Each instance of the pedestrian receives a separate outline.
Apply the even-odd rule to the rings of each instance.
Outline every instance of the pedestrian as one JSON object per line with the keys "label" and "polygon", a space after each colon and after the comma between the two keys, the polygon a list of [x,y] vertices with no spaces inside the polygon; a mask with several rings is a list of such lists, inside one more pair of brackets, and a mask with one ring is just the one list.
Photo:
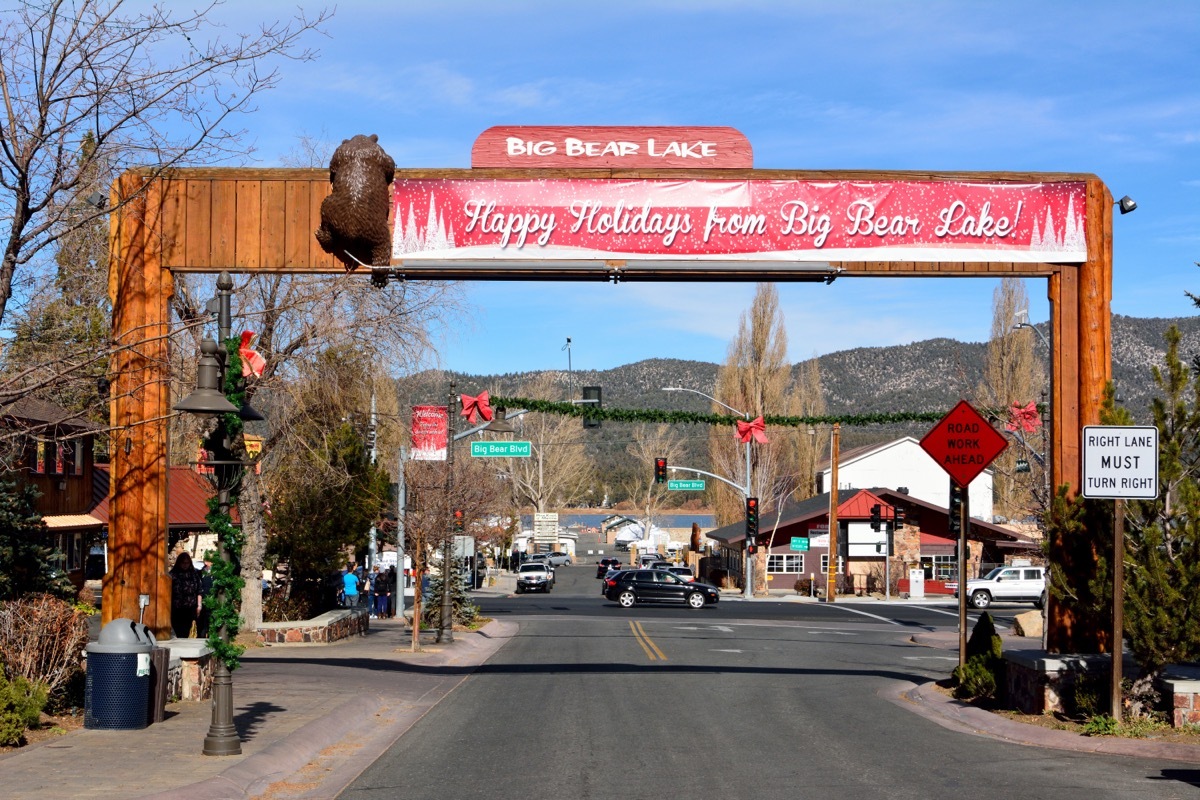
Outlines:
{"label": "pedestrian", "polygon": [[394,586],[393,582],[394,570],[390,569],[381,573],[376,566],[375,589],[375,607],[374,612],[377,618],[389,618],[389,607]]}
{"label": "pedestrian", "polygon": [[353,608],[357,607],[359,599],[359,578],[356,572],[353,564],[350,564],[343,577],[344,606],[348,608]]}
{"label": "pedestrian", "polygon": [[390,589],[390,593],[388,597],[387,612],[389,618],[394,618],[397,614],[397,595],[402,592],[403,588],[400,582],[401,576],[397,570],[396,566],[393,565],[388,567],[388,585]]}
{"label": "pedestrian", "polygon": [[378,590],[377,584],[379,579],[380,569],[378,565],[375,565],[367,577],[368,588],[367,605],[370,618],[377,618],[376,601]]}
{"label": "pedestrian", "polygon": [[197,637],[208,639],[211,616],[211,610],[206,604],[206,599],[212,594],[213,582],[211,571],[211,558],[205,557],[200,573],[201,583],[200,588],[201,606],[197,621]]}
{"label": "pedestrian", "polygon": [[169,573],[172,579],[172,593],[171,624],[175,638],[189,638],[194,624],[199,614],[201,599],[200,595],[201,581],[200,575],[193,565],[192,559],[187,552],[183,552],[177,558],[175,563]]}

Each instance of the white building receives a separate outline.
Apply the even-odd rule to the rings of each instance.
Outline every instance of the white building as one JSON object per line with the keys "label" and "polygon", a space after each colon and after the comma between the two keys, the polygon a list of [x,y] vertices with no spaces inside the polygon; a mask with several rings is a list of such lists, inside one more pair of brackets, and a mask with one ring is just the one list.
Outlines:
{"label": "white building", "polygon": [[[918,440],[912,437],[905,437],[891,442],[846,450],[839,453],[838,490],[851,488],[868,489],[878,487],[907,492],[910,496],[944,508],[948,507],[950,478],[931,456],[922,449]],[[993,471],[987,468],[968,487],[969,516],[989,522],[993,521]],[[817,494],[828,491],[830,486],[830,464],[827,458],[823,463],[818,465]]]}

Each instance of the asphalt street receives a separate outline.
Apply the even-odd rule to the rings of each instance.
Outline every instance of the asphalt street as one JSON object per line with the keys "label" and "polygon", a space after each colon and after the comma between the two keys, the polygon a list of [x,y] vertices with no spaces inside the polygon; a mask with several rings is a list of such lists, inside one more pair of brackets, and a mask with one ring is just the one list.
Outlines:
{"label": "asphalt street", "polygon": [[[726,600],[704,609],[642,606],[627,611],[602,598],[592,565],[558,569],[558,584],[551,594],[486,599],[484,615],[519,622],[519,634],[417,723],[340,795],[345,798],[636,798],[690,796],[746,798],[863,797],[933,800],[1044,798],[1062,799],[1200,798],[1200,772],[1175,762],[1068,752],[1019,745],[948,729],[910,711],[898,697],[901,691],[950,673],[954,655],[910,642],[913,632],[955,628],[954,606],[842,601],[831,604]],[[1025,606],[994,608],[1001,626]]]}

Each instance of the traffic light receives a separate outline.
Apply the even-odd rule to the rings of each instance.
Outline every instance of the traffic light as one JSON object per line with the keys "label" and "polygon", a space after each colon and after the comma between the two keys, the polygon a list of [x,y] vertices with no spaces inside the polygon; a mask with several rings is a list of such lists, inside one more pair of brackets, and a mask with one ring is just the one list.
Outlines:
{"label": "traffic light", "polygon": [[893,514],[893,528],[898,529],[906,525],[906,510],[895,506]]}
{"label": "traffic light", "polygon": [[759,531],[759,515],[758,498],[749,496],[746,500],[746,537],[748,542],[753,543],[749,546],[756,544]]}
{"label": "traffic light", "polygon": [[464,515],[462,510],[455,509],[453,513],[454,521],[454,532],[461,535],[464,531]]}
{"label": "traffic light", "polygon": [[757,544],[753,543],[748,540],[747,546],[746,551],[747,549],[747,554],[752,555],[756,554],[757,548]]}
{"label": "traffic light", "polygon": [[[582,398],[588,410],[600,410],[602,405],[601,400],[601,386],[586,386],[582,388]],[[597,428],[601,426],[601,420],[597,417],[590,417],[585,413],[583,420],[584,429]]]}
{"label": "traffic light", "polygon": [[952,481],[950,488],[948,516],[948,528],[949,532],[956,537],[960,535],[962,529],[961,520],[963,494],[965,489]]}
{"label": "traffic light", "polygon": [[870,510],[870,525],[873,531],[880,531],[882,527],[881,508],[880,504],[874,504]]}
{"label": "traffic light", "polygon": [[667,479],[667,458],[660,457],[655,459],[655,464],[654,479],[655,483],[660,484],[665,483]]}

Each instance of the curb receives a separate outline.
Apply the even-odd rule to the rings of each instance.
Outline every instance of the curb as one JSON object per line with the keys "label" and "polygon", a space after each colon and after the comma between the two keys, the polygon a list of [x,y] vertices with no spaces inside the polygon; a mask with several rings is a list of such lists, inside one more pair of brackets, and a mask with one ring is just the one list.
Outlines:
{"label": "curb", "polygon": [[[321,717],[315,719],[213,777],[185,786],[149,795],[140,796],[138,800],[241,800],[256,797],[301,771],[321,756],[322,752],[362,732],[362,722],[396,699],[386,695],[372,694],[353,698]],[[376,730],[368,740],[361,742],[353,759],[343,757],[343,769],[330,774],[316,790],[324,797],[339,793],[417,722],[421,717],[470,675],[467,671],[424,707],[403,709],[391,720]],[[454,646],[435,654],[423,664],[442,666],[479,666],[516,635],[519,625],[514,622],[494,620],[476,632],[456,634]]]}
{"label": "curb", "polygon": [[1021,745],[1096,754],[1127,756],[1149,759],[1160,759],[1193,763],[1200,762],[1200,745],[1195,745],[1114,737],[1087,737],[1068,731],[1055,730],[1024,724],[963,703],[938,691],[932,681],[915,687],[900,687],[883,693],[887,698],[946,728]]}

